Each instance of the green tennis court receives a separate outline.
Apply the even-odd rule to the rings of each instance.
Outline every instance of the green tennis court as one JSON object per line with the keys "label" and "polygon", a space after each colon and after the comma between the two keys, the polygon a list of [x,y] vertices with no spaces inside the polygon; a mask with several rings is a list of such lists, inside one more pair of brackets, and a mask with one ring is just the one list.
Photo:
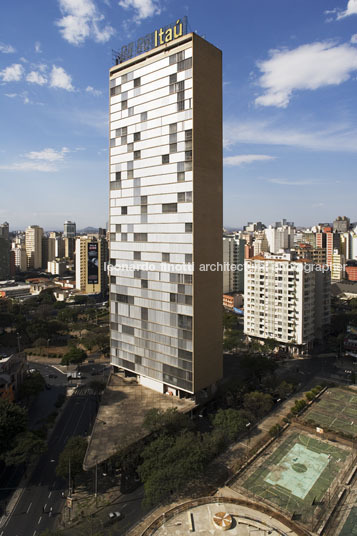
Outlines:
{"label": "green tennis court", "polygon": [[357,507],[353,507],[340,533],[339,532],[339,536],[357,536]]}
{"label": "green tennis court", "polygon": [[304,420],[307,424],[312,424],[321,428],[325,431],[332,431],[336,433],[341,433],[348,437],[357,437],[357,395],[353,392],[346,389],[334,388],[329,388],[318,401],[313,404],[310,409],[306,412]]}
{"label": "green tennis court", "polygon": [[304,522],[310,521],[317,504],[322,500],[327,490],[339,472],[343,469],[345,461],[350,451],[340,449],[329,443],[303,433],[293,432],[269,457],[258,459],[263,461],[250,475],[242,484],[250,492],[273,503],[283,510],[296,515]]}

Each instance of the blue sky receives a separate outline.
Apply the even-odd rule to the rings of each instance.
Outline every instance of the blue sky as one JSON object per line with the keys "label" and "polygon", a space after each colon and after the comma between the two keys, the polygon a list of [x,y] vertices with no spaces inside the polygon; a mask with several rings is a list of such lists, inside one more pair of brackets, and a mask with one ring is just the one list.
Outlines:
{"label": "blue sky", "polygon": [[357,113],[357,0],[185,0],[38,0],[34,2],[2,0],[0,25],[0,221],[9,220],[11,229],[20,229],[36,223],[47,229],[61,229],[65,219],[77,221],[77,227],[105,225],[108,218],[108,70],[112,65],[111,51],[184,15],[188,15],[190,30],[196,31],[223,51],[224,139],[224,223],[228,226],[242,226],[248,221],[263,220],[267,225],[284,217],[300,225],[311,225],[320,221],[331,221],[338,215],[347,215],[356,222]]}

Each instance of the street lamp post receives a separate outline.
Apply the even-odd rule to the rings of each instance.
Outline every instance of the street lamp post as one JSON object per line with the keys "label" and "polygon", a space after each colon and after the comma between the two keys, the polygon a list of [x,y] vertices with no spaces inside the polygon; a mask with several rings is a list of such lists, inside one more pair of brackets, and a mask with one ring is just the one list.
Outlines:
{"label": "street lamp post", "polygon": [[98,470],[97,463],[96,461],[95,468],[95,502],[97,508],[98,504],[97,506],[98,487]]}
{"label": "street lamp post", "polygon": [[246,425],[247,430],[248,434],[248,438],[247,449],[249,449],[250,441],[250,430],[251,422],[248,422]]}

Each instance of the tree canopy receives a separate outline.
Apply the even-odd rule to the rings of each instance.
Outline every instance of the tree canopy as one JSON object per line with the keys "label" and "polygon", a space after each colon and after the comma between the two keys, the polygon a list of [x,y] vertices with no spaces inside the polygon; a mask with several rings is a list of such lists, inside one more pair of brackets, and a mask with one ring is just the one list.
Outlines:
{"label": "tree canopy", "polygon": [[14,448],[6,452],[3,456],[6,465],[18,465],[23,463],[27,464],[46,451],[47,447],[46,441],[33,432],[27,431],[17,435],[15,439],[15,444]]}
{"label": "tree canopy", "polygon": [[87,355],[85,351],[79,348],[72,346],[69,350],[63,357],[60,364],[64,365],[75,364],[79,364],[83,362],[87,357]]}
{"label": "tree canopy", "polygon": [[146,503],[150,505],[160,502],[170,500],[170,495],[177,492],[185,487],[190,480],[201,475],[208,461],[212,456],[209,446],[210,442],[204,440],[204,437],[189,431],[186,431],[176,436],[171,436],[167,434],[162,434],[148,445],[142,452],[143,463],[139,466],[138,471],[140,478],[144,482],[145,496]]}
{"label": "tree canopy", "polygon": [[76,478],[83,473],[83,463],[88,444],[85,438],[81,436],[72,436],[67,442],[64,449],[60,455],[56,471],[57,475],[64,478],[68,478],[69,468],[69,463],[70,465],[72,480],[74,484]]}
{"label": "tree canopy", "polygon": [[244,394],[244,408],[249,411],[257,418],[261,418],[270,411],[273,405],[273,401],[271,395],[256,391]]}
{"label": "tree canopy", "polygon": [[181,430],[192,428],[192,422],[188,416],[188,415],[178,411],[177,408],[170,408],[164,411],[157,408],[152,408],[146,413],[143,424],[146,429],[150,432],[157,432],[163,429],[165,429],[168,434],[174,434]]}
{"label": "tree canopy", "polygon": [[6,400],[0,399],[0,456],[6,451],[14,446],[15,437],[19,434],[25,431],[27,423],[27,411],[16,404],[13,403]]}
{"label": "tree canopy", "polygon": [[221,431],[228,440],[232,441],[237,438],[240,433],[245,430],[249,420],[245,412],[241,410],[238,410],[231,408],[225,410],[221,409],[217,411],[213,418],[212,423],[215,429]]}

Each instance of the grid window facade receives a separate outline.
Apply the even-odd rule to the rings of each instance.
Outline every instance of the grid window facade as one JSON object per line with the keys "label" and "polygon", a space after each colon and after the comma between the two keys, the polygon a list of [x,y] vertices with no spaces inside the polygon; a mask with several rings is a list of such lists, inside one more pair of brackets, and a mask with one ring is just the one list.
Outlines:
{"label": "grid window facade", "polygon": [[[114,139],[110,157],[110,180],[121,184],[110,189],[110,212],[111,256],[118,267],[127,262],[129,269],[119,270],[111,285],[111,363],[138,375],[183,391],[193,393],[193,324],[193,276],[187,264],[193,262],[193,167],[194,160],[192,108],[192,42],[185,42],[178,51],[174,46],[163,52],[158,52],[149,63],[128,61],[112,71],[111,89],[121,88],[110,93],[110,139]],[[169,263],[168,271],[162,269],[162,263]],[[150,270],[142,267],[143,263],[150,264]]]}

